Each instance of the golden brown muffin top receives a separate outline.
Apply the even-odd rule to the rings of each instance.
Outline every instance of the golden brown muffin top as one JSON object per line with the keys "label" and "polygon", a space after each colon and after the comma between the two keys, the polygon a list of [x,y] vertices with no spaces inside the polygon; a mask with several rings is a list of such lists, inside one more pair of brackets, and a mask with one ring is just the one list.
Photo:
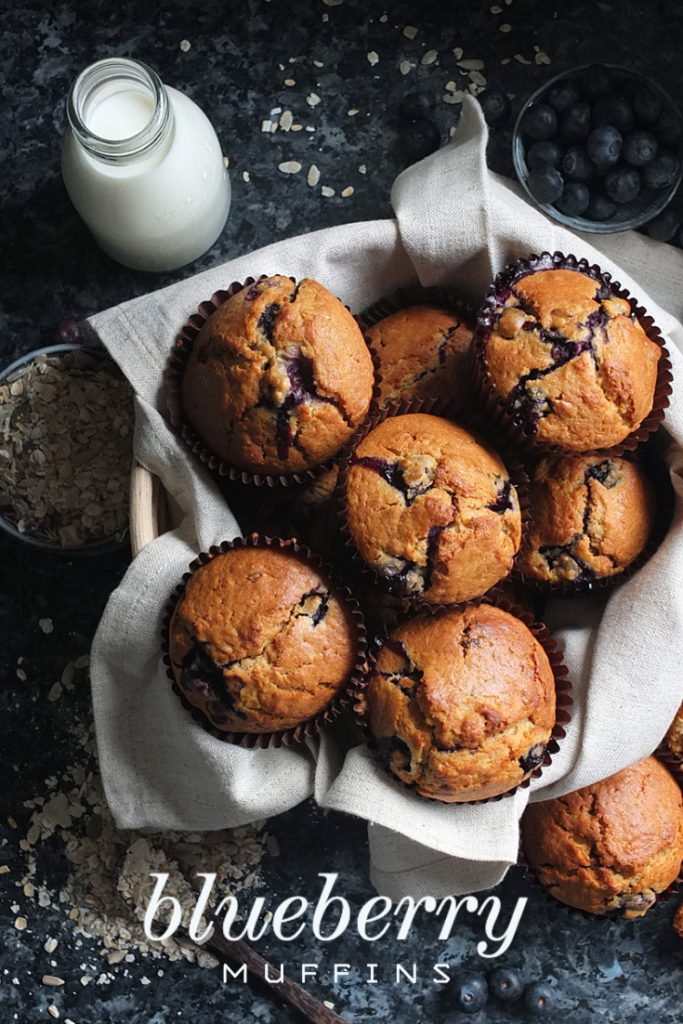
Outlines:
{"label": "golden brown muffin top", "polygon": [[501,794],[522,782],[543,760],[555,720],[555,679],[545,650],[524,623],[506,611],[484,603],[441,612],[434,616],[413,620],[398,627],[381,649],[367,686],[368,723],[382,757],[399,780],[415,785],[420,794],[448,802],[475,800]]}
{"label": "golden brown muffin top", "polygon": [[559,446],[565,451],[578,452],[615,446],[636,429],[652,409],[660,349],[648,336],[633,315],[628,301],[614,296],[609,288],[584,273],[568,269],[541,270],[515,280],[498,308],[498,318],[486,343],[485,364],[495,393],[507,401],[509,409],[521,426],[542,442]]}
{"label": "golden brown muffin top", "polygon": [[340,301],[318,282],[307,278],[296,284],[286,277],[276,275],[244,288],[223,303],[207,320],[197,335],[182,381],[182,401],[185,414],[210,449],[233,466],[252,472],[295,473],[319,464],[334,455],[364,419],[372,397],[374,374],[371,356],[357,323]]}
{"label": "golden brown muffin top", "polygon": [[521,538],[521,521],[518,498],[502,459],[492,450],[482,445],[465,429],[445,419],[428,414],[416,413],[386,418],[360,441],[351,459],[346,480],[347,524],[360,555],[397,594],[419,597],[433,603],[458,602],[480,596],[509,572]]}
{"label": "golden brown muffin top", "polygon": [[473,330],[462,318],[443,308],[430,305],[417,305],[401,309],[379,321],[366,332],[378,357],[380,381],[380,407],[407,397],[443,398],[449,401],[455,409],[461,409],[467,400],[466,357],[471,342]]}
{"label": "golden brown muffin top", "polygon": [[620,457],[584,456],[560,456],[542,458],[534,469],[529,498],[529,526],[517,565],[521,572],[534,579],[552,583],[564,581],[581,582],[612,576],[623,571],[643,550],[653,527],[656,505],[652,486],[641,466]]}
{"label": "golden brown muffin top", "polygon": [[169,651],[175,677],[188,701],[200,708],[219,729],[242,732],[267,732],[292,728],[321,712],[348,682],[357,654],[357,630],[347,605],[332,591],[328,580],[299,554],[277,548],[234,548],[213,558],[191,575],[173,613],[169,633]]}
{"label": "golden brown muffin top", "polygon": [[655,758],[650,756],[597,783],[552,800],[529,805],[522,819],[522,832],[525,855],[540,880],[557,898],[570,905],[597,914],[624,908],[626,917],[642,916],[653,903],[657,893],[667,888],[678,875],[683,857],[683,801],[680,788],[668,770]]}

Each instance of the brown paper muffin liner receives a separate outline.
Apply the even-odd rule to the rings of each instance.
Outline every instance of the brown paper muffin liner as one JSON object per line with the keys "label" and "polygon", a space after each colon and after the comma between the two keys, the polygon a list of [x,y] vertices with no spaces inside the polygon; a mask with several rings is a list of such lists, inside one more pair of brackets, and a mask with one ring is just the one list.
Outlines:
{"label": "brown paper muffin liner", "polygon": [[[246,471],[234,466],[214,453],[201,437],[186,417],[182,406],[181,391],[182,379],[197,336],[207,319],[226,301],[239,291],[267,277],[262,273],[258,278],[248,277],[241,282],[232,282],[226,290],[220,290],[199,305],[198,309],[183,326],[175,341],[164,375],[164,388],[169,421],[191,452],[213,473],[219,477],[257,487],[285,487],[314,480],[332,466],[338,457],[338,453],[324,462],[305,470],[288,474],[277,474]],[[375,380],[370,406],[370,410],[376,401],[379,391],[377,380],[377,356],[369,345],[375,373]]]}
{"label": "brown paper muffin liner", "polygon": [[[190,564],[180,583],[175,587],[166,606],[162,627],[161,646],[166,673],[174,692],[193,719],[215,738],[247,748],[276,748],[303,743],[319,734],[333,723],[352,702],[357,680],[362,677],[367,669],[367,635],[363,615],[357,602],[347,587],[312,550],[293,539],[273,538],[254,533],[248,536],[226,541],[199,554]],[[169,651],[169,635],[171,619],[188,581],[194,572],[217,556],[230,550],[244,547],[273,548],[303,556],[314,569],[325,576],[335,593],[349,609],[355,625],[357,644],[355,663],[346,686],[322,712],[293,728],[265,733],[248,733],[220,730],[201,711],[187,700],[173,673]]]}
{"label": "brown paper muffin liner", "polygon": [[[517,867],[523,871],[524,875],[533,885],[537,893],[542,894],[555,908],[562,907],[567,911],[580,916],[586,920],[594,921],[622,919],[626,920],[623,909],[615,908],[602,914],[596,914],[570,905],[553,897],[547,887],[543,885],[525,855],[520,831],[520,841],[519,845]],[[662,743],[652,754],[667,767],[679,785],[683,790],[683,765]],[[653,906],[658,903],[663,903],[678,892],[683,884],[683,864],[680,873],[667,888],[656,894]],[[636,925],[646,914],[640,917],[631,919]]]}
{"label": "brown paper muffin liner", "polygon": [[[552,582],[539,580],[523,572],[519,566],[520,556],[511,570],[513,577],[532,591],[545,597],[569,597],[608,592],[631,578],[655,553],[663,541],[672,522],[674,509],[674,493],[667,467],[646,443],[638,453],[626,453],[620,457],[638,463],[644,470],[653,486],[656,506],[654,522],[649,538],[639,555],[621,571],[610,576]],[[533,470],[527,465],[527,481],[533,482]]]}
{"label": "brown paper muffin liner", "polygon": [[[532,780],[539,777],[552,760],[566,734],[564,729],[571,717],[569,709],[573,703],[571,693],[572,687],[559,645],[551,635],[546,625],[534,619],[531,614],[501,595],[497,594],[457,605],[443,605],[420,609],[413,617],[420,620],[429,618],[454,608],[476,607],[481,604],[490,604],[514,616],[524,623],[543,648],[548,658],[555,681],[556,703],[556,717],[542,762],[535,768],[516,786],[503,793],[482,799],[456,802],[454,806],[467,803],[473,804],[495,802],[510,796],[518,789],[526,789]],[[376,762],[380,764],[394,782],[408,792],[415,793],[422,799],[442,805],[443,801],[418,794],[414,786],[397,778],[383,758],[368,723],[367,685],[375,667],[380,650],[389,638],[389,631],[380,636],[376,636],[370,646],[367,672],[355,682],[353,694],[353,709],[358,727],[368,748]]]}
{"label": "brown paper muffin liner", "polygon": [[[390,582],[364,560],[355,543],[348,519],[348,504],[346,494],[346,482],[355,449],[371,431],[388,418],[415,413],[423,413],[439,416],[437,399],[411,398],[392,403],[383,408],[372,411],[365,423],[357,430],[344,450],[340,461],[336,495],[338,521],[346,552],[359,583],[365,586],[370,594],[374,591],[377,598],[384,597],[387,612],[391,609],[387,624],[398,622],[401,616],[424,608],[430,609],[435,605],[418,595],[412,596],[393,593]],[[517,494],[520,511],[522,544],[528,527],[529,513],[528,477],[524,466],[514,453],[508,453],[507,458],[501,456]],[[519,555],[518,550],[510,571],[503,579],[498,581],[484,594],[468,599],[474,601],[497,593],[500,587],[510,576]],[[487,439],[482,439],[475,434],[475,438],[500,455]],[[466,424],[462,424],[465,429],[471,429]]]}
{"label": "brown paper muffin liner", "polygon": [[[633,451],[655,432],[664,418],[672,388],[671,360],[660,331],[643,307],[608,273],[584,259],[578,259],[572,254],[542,252],[513,262],[497,275],[479,311],[468,370],[473,397],[482,431],[491,433],[497,437],[499,431],[506,436],[508,444],[528,455],[541,453],[549,454],[618,455]],[[504,399],[495,394],[487,371],[485,357],[486,348],[496,316],[496,301],[507,293],[515,281],[537,271],[547,269],[569,269],[578,271],[607,286],[615,296],[627,301],[647,335],[661,350],[651,411],[636,429],[617,445],[583,452],[573,452],[537,439],[534,433],[517,421]]]}

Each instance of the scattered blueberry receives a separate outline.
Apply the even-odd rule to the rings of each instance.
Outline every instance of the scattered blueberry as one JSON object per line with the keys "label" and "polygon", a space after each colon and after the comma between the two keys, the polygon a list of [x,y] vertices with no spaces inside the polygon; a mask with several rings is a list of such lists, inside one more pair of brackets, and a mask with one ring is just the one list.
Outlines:
{"label": "scattered blueberry", "polygon": [[630,134],[625,138],[622,151],[625,161],[635,167],[641,167],[651,162],[657,154],[658,146],[657,140],[649,131],[639,130]]}
{"label": "scattered blueberry", "polygon": [[82,340],[81,335],[81,330],[79,324],[75,321],[69,320],[64,322],[57,328],[55,333],[57,342],[63,344],[77,344]]}
{"label": "scattered blueberry", "polygon": [[659,96],[652,90],[648,88],[644,88],[634,94],[632,102],[635,114],[641,123],[650,124],[657,120],[661,111],[661,102]]}
{"label": "scattered blueberry", "polygon": [[522,132],[530,138],[536,140],[553,138],[557,130],[557,116],[552,107],[543,103],[537,103],[527,111],[522,120],[521,127]]}
{"label": "scattered blueberry", "polygon": [[621,132],[611,124],[606,124],[595,128],[590,132],[586,144],[586,150],[591,160],[600,168],[606,168],[617,163],[621,154],[623,139]]}
{"label": "scattered blueberry", "polygon": [[415,91],[406,95],[401,101],[398,108],[400,116],[406,121],[411,122],[424,118],[428,118],[432,111],[434,106],[433,98],[424,92]]}
{"label": "scattered blueberry", "polygon": [[595,194],[591,198],[588,206],[586,210],[586,217],[589,219],[602,222],[611,219],[617,212],[619,207],[617,203],[610,199],[600,194]]}
{"label": "scattered blueberry", "polygon": [[676,145],[679,141],[683,132],[683,126],[680,115],[676,112],[672,110],[665,110],[661,114],[657,121],[652,126],[652,131],[660,142],[669,145]]}
{"label": "scattered blueberry", "polygon": [[502,91],[490,89],[479,94],[478,99],[483,111],[486,122],[490,126],[495,126],[500,125],[507,120],[511,108],[509,99],[506,93]]}
{"label": "scattered blueberry", "polygon": [[581,81],[583,94],[592,99],[610,92],[613,87],[614,79],[612,72],[604,66],[597,64],[587,68],[583,74]]}
{"label": "scattered blueberry", "polygon": [[563,193],[564,187],[564,181],[560,172],[549,164],[542,164],[531,171],[527,178],[527,186],[533,197],[540,203],[547,203],[551,204],[557,201]]}
{"label": "scattered blueberry", "polygon": [[609,93],[598,98],[592,106],[592,118],[594,126],[612,125],[624,134],[630,132],[635,127],[635,119],[632,106],[628,99],[620,94]]}
{"label": "scattered blueberry", "polygon": [[673,184],[680,169],[679,161],[674,155],[668,152],[661,152],[648,164],[642,168],[642,181],[648,187],[659,189],[668,188]]}
{"label": "scattered blueberry", "polygon": [[590,201],[590,192],[586,185],[580,182],[574,181],[569,181],[565,186],[561,196],[555,203],[556,208],[566,215],[574,217],[582,215],[586,210]]}
{"label": "scattered blueberry", "polygon": [[681,222],[680,217],[675,211],[669,208],[647,224],[647,230],[650,237],[659,241],[668,242],[672,240],[679,230]]}
{"label": "scattered blueberry", "polygon": [[561,135],[569,142],[579,142],[586,138],[589,132],[591,123],[591,105],[583,100],[571,106],[562,116],[561,121]]}
{"label": "scattered blueberry", "polygon": [[481,974],[472,972],[459,974],[454,980],[455,1000],[457,1006],[463,1013],[472,1014],[480,1010],[486,1005],[488,998],[488,988],[485,977]]}
{"label": "scattered blueberry", "polygon": [[563,151],[557,143],[551,140],[537,140],[529,148],[526,154],[526,163],[530,170],[544,163],[549,164],[554,167],[559,168],[563,155]]}
{"label": "scattered blueberry", "polygon": [[608,172],[604,179],[604,187],[608,197],[618,203],[629,203],[638,195],[641,185],[641,178],[637,169],[629,167],[618,167]]}
{"label": "scattered blueberry", "polygon": [[565,80],[558,83],[549,90],[547,99],[550,106],[559,114],[563,113],[566,110],[573,104],[579,101],[580,97],[579,89],[576,83],[570,80]]}
{"label": "scattered blueberry", "polygon": [[526,986],[524,990],[524,1004],[526,1009],[534,1016],[550,1015],[553,1012],[555,997],[553,989],[547,983],[541,982],[535,982]]}
{"label": "scattered blueberry", "polygon": [[518,972],[510,968],[500,967],[493,970],[489,976],[488,982],[490,991],[492,995],[505,1002],[510,1002],[519,998],[523,992],[524,986],[521,978]]}
{"label": "scattered blueberry", "polygon": [[[576,144],[567,149],[562,160],[562,169],[566,176],[571,179],[577,181],[586,181],[590,179],[595,171],[595,167],[591,160],[585,147],[581,145]],[[552,143],[547,143],[547,145],[552,145]]]}
{"label": "scattered blueberry", "polygon": [[418,118],[406,127],[401,134],[402,151],[407,163],[412,163],[422,159],[439,148],[441,140],[439,129],[433,121],[425,118]]}

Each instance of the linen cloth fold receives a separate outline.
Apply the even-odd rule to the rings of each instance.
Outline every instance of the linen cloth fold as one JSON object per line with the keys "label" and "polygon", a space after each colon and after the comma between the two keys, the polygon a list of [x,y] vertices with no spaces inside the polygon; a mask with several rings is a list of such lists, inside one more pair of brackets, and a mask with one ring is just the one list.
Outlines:
{"label": "linen cloth fold", "polygon": [[[320,805],[367,819],[373,884],[391,898],[468,892],[494,885],[517,858],[519,818],[528,800],[546,799],[603,778],[655,749],[683,698],[679,664],[683,655],[683,390],[683,328],[676,318],[683,304],[683,257],[676,250],[633,233],[597,237],[572,234],[528,205],[516,187],[486,169],[486,128],[476,101],[466,97],[454,142],[400,174],[391,193],[396,219],[358,223],[288,239],[92,317],[89,321],[136,390],[135,456],[160,478],[178,511],[178,527],[152,542],[137,556],[107,605],[94,641],[91,660],[93,702],[104,789],[116,821],[123,827],[209,829],[233,826],[284,811],[312,794]],[[176,334],[201,301],[233,281],[267,272],[316,277],[356,312],[406,284],[447,285],[478,305],[495,274],[512,259],[544,250],[572,253],[612,273],[650,313],[668,341],[676,381],[665,423],[670,438],[669,461],[677,499],[674,522],[658,552],[633,578],[606,597],[550,601],[547,619],[564,650],[575,701],[567,734],[549,767],[528,788],[488,804],[444,805],[424,800],[400,786],[378,767],[352,731],[336,726],[305,747],[250,752],[217,740],[193,721],[172,692],[160,654],[161,622],[170,594],[198,551],[235,536],[239,528],[211,478],[168,427],[163,415],[162,376]]]}

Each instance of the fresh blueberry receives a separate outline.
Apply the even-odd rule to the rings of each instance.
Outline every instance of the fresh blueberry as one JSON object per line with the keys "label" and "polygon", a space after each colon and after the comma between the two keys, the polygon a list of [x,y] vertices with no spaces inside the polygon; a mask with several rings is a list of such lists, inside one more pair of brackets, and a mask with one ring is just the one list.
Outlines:
{"label": "fresh blueberry", "polygon": [[681,222],[680,215],[670,208],[669,208],[648,223],[647,230],[650,237],[659,241],[668,242],[672,240],[679,230]]}
{"label": "fresh blueberry", "polygon": [[591,121],[591,111],[590,104],[584,101],[573,104],[562,116],[560,127],[562,137],[569,142],[578,142],[584,140],[589,133]]}
{"label": "fresh blueberry", "polygon": [[510,113],[511,108],[509,99],[506,93],[499,90],[489,89],[479,94],[478,99],[483,111],[486,122],[490,126],[497,126],[503,124],[507,119]]}
{"label": "fresh blueberry", "polygon": [[401,100],[398,110],[401,117],[408,122],[412,122],[424,118],[428,118],[432,111],[434,106],[434,102],[432,97],[424,92],[415,91],[408,94]]}
{"label": "fresh blueberry", "polygon": [[68,320],[59,325],[55,333],[56,341],[62,344],[77,344],[82,340],[81,335],[81,329],[78,323],[73,320]]}
{"label": "fresh blueberry", "polygon": [[648,164],[642,168],[642,179],[645,186],[657,189],[669,188],[674,182],[680,170],[679,160],[670,152],[661,152]]}
{"label": "fresh blueberry", "polygon": [[582,92],[590,99],[594,99],[610,92],[614,84],[614,78],[612,72],[603,65],[597,64],[587,68],[583,74],[581,80]]}
{"label": "fresh blueberry", "polygon": [[661,110],[661,102],[658,95],[651,89],[645,87],[634,94],[632,101],[635,114],[640,122],[646,124],[651,124],[656,121],[660,114]]}
{"label": "fresh blueberry", "polygon": [[526,162],[529,169],[533,169],[543,163],[547,163],[554,167],[559,168],[563,156],[563,152],[559,145],[553,140],[539,140],[533,142],[526,153]]}
{"label": "fresh blueberry", "polygon": [[553,989],[546,983],[541,981],[528,984],[524,990],[524,1006],[531,1015],[538,1016],[548,1015],[552,1014],[554,1008],[555,996]]}
{"label": "fresh blueberry", "polygon": [[585,147],[577,144],[569,147],[564,155],[562,162],[562,169],[566,176],[575,181],[586,181],[590,179],[594,172],[595,168],[591,160]]}
{"label": "fresh blueberry", "polygon": [[595,127],[607,125],[612,125],[624,134],[632,131],[635,125],[635,119],[632,105],[626,97],[616,93],[609,93],[598,98],[593,105],[592,112],[592,120]]}
{"label": "fresh blueberry", "polygon": [[589,219],[602,222],[610,219],[618,212],[618,204],[612,200],[600,194],[596,194],[591,197],[588,207],[585,212],[585,216]]}
{"label": "fresh blueberry", "polygon": [[637,169],[629,167],[618,167],[609,171],[604,178],[604,187],[608,197],[618,203],[629,203],[638,195],[641,185],[641,178]]}
{"label": "fresh blueberry", "polygon": [[523,992],[524,986],[521,978],[518,972],[511,968],[499,967],[491,972],[488,981],[490,993],[499,999],[504,1002],[510,1002],[519,998]]}
{"label": "fresh blueberry", "polygon": [[441,140],[439,129],[433,121],[425,118],[418,118],[409,124],[401,133],[401,141],[403,156],[407,163],[413,163],[424,158],[439,148]]}
{"label": "fresh blueberry", "polygon": [[521,131],[529,138],[536,140],[553,138],[557,130],[557,117],[553,108],[546,104],[538,103],[531,107],[525,114],[521,123]]}
{"label": "fresh blueberry", "polygon": [[488,988],[485,977],[481,974],[472,972],[463,972],[454,979],[455,1004],[463,1013],[472,1014],[480,1010],[486,1005],[488,998]]}
{"label": "fresh blueberry", "polygon": [[559,114],[563,113],[566,110],[573,104],[579,101],[580,97],[579,89],[576,83],[570,80],[566,80],[558,83],[549,90],[547,100],[550,106]]}
{"label": "fresh blueberry", "polygon": [[586,149],[590,158],[598,168],[606,168],[617,163],[621,154],[623,139],[621,132],[611,124],[607,124],[595,128],[590,132],[586,144]]}
{"label": "fresh blueberry", "polygon": [[564,179],[557,169],[548,164],[541,164],[530,172],[527,178],[527,186],[532,196],[540,203],[551,204],[557,201],[563,193],[564,185]]}
{"label": "fresh blueberry", "polygon": [[585,184],[575,181],[571,181],[566,183],[561,196],[555,203],[556,208],[561,212],[568,216],[579,216],[583,214],[589,205],[590,199],[590,194],[589,190]]}
{"label": "fresh blueberry", "polygon": [[625,161],[633,166],[641,167],[651,162],[656,155],[658,148],[657,140],[649,131],[639,130],[630,134],[625,138],[622,151]]}
{"label": "fresh blueberry", "polygon": [[670,110],[665,110],[661,114],[657,121],[652,125],[652,131],[660,142],[666,145],[677,145],[683,133],[683,124],[680,116],[676,111]]}

